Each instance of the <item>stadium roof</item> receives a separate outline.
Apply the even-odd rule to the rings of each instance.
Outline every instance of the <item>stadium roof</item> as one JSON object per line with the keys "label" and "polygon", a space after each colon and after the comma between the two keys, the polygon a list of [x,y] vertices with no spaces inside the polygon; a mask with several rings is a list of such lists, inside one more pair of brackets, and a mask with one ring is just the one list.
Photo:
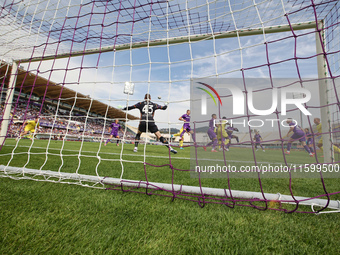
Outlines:
{"label": "stadium roof", "polygon": [[[95,100],[87,96],[67,88],[66,87],[29,72],[21,68],[19,68],[16,85],[16,90],[26,94],[32,94],[38,97],[42,97],[46,95],[45,99],[56,100],[67,104],[71,106],[75,105],[76,106],[87,111],[90,107],[90,112],[110,118],[120,118],[125,119],[126,113],[119,109],[115,108],[97,100]],[[2,85],[4,77],[7,85],[8,83],[11,71],[11,65],[2,65],[0,68],[0,81]],[[128,114],[127,117],[128,119],[132,120],[139,119],[132,115]],[[40,99],[38,103],[43,103]],[[74,105],[75,98],[76,100]]]}

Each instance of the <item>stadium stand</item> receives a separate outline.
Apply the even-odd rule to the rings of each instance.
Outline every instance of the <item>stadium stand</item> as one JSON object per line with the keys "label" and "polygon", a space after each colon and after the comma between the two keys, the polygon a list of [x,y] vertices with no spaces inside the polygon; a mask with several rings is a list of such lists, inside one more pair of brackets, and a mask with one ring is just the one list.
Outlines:
{"label": "stadium stand", "polygon": [[[117,118],[124,120],[126,113],[122,111],[97,100],[92,99],[77,92],[77,100],[74,102],[76,92],[67,88],[64,86],[28,72],[20,68],[17,76],[17,80],[11,112],[11,117],[7,137],[12,138],[18,137],[23,127],[24,122],[31,119],[35,116],[39,116],[40,127],[37,138],[45,139],[51,136],[55,139],[80,140],[82,139],[99,141],[99,138],[103,136],[105,140],[109,135],[109,127],[113,120]],[[0,82],[8,84],[9,77],[6,75],[11,67],[10,65],[2,65],[0,68]],[[3,88],[0,92],[0,116],[3,116],[4,107],[6,103],[6,97],[7,89]],[[135,132],[128,128],[125,137],[128,141],[134,139]],[[129,120],[139,119],[134,116],[129,114],[127,116]],[[92,103],[89,114],[85,109],[89,109],[89,103]],[[125,124],[121,121],[122,128],[125,129]],[[36,79],[34,88],[31,84],[33,84]],[[69,113],[73,106],[72,114]],[[57,102],[60,96],[60,103]],[[0,120],[1,125],[2,119]]]}

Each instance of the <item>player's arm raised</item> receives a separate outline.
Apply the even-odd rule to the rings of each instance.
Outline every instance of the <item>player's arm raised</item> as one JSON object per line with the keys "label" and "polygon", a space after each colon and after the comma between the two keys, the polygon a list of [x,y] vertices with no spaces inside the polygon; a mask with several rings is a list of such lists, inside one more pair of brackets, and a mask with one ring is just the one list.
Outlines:
{"label": "player's arm raised", "polygon": [[166,110],[168,106],[166,105],[162,106],[157,104],[154,105],[156,105],[156,109]]}
{"label": "player's arm raised", "polygon": [[121,110],[125,111],[126,110],[138,109],[138,105],[141,103],[137,103],[137,104],[130,106],[122,108]]}

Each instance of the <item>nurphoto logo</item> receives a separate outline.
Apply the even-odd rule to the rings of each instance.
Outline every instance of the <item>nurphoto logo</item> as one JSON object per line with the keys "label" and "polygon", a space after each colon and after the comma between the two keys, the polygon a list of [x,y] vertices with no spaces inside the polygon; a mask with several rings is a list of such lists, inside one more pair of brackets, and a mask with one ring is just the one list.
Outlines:
{"label": "nurphoto logo", "polygon": [[[278,106],[278,100],[280,97],[281,115],[286,116],[287,114],[287,105],[293,105],[299,109],[305,116],[312,115],[305,107],[304,104],[308,102],[311,98],[311,92],[304,88],[271,88],[271,101],[272,103],[270,109],[261,110],[254,108],[254,97],[253,88],[249,87],[246,94],[243,92],[241,88],[231,84],[219,84],[219,91],[230,90],[232,97],[232,105],[233,115],[237,116],[246,114],[245,109],[245,105],[247,105],[249,112],[255,115],[264,116],[269,115],[275,113]],[[222,102],[221,97],[214,87],[206,83],[200,82],[196,82],[207,88],[196,87],[196,88],[206,92],[201,95],[201,115],[207,115],[207,94],[211,97],[217,107],[217,103],[215,97],[218,99],[220,106],[222,106]],[[289,98],[288,95],[295,93],[305,95],[301,98]],[[216,95],[214,96],[209,90],[205,89],[208,88]]]}

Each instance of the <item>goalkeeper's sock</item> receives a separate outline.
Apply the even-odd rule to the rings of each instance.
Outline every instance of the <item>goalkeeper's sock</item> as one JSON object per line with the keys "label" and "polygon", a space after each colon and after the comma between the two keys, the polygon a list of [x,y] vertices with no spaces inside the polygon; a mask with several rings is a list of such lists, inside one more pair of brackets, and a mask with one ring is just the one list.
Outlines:
{"label": "goalkeeper's sock", "polygon": [[179,143],[180,147],[183,147],[183,140],[180,140]]}
{"label": "goalkeeper's sock", "polygon": [[168,147],[172,153],[177,154],[177,151],[172,148],[169,144],[167,140],[162,136],[158,139],[162,142],[162,143],[166,145],[166,147]]}
{"label": "goalkeeper's sock", "polygon": [[164,144],[168,144],[168,141],[162,136],[158,139]]}
{"label": "goalkeeper's sock", "polygon": [[139,143],[140,137],[142,135],[138,134],[137,134],[135,138],[135,148],[137,148]]}

